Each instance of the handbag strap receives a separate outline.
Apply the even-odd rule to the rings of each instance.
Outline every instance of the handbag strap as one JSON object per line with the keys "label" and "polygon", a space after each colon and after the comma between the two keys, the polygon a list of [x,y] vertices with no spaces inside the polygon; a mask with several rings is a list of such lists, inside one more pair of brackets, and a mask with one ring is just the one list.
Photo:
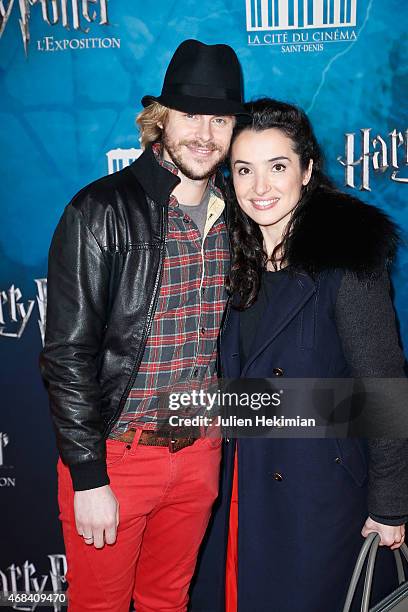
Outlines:
{"label": "handbag strap", "polygon": [[404,542],[398,549],[394,550],[394,554],[397,566],[398,580],[399,585],[405,582],[406,579],[401,557],[404,556],[406,561],[408,562],[408,545]]}
{"label": "handbag strap", "polygon": [[379,544],[380,540],[380,537],[377,533],[371,543],[371,546],[369,552],[363,592],[361,607],[361,612],[368,612],[369,608],[373,576],[374,568]]}
{"label": "handbag strap", "polygon": [[[404,581],[405,583],[405,574],[402,561],[401,555],[398,550],[394,551],[394,552],[399,554],[395,554],[395,559],[397,568],[398,582],[400,586]],[[402,552],[407,560],[408,562],[408,549],[405,543],[401,546]],[[403,547],[405,547],[405,551]]]}
{"label": "handbag strap", "polygon": [[[365,560],[368,554],[368,559],[361,608],[361,612],[369,612],[369,606],[374,568],[374,567],[380,539],[379,533],[370,533],[366,538],[360,551],[352,576],[343,609],[343,612],[349,612],[351,607],[356,588],[361,575]],[[401,552],[408,562],[408,547],[404,542],[399,549],[394,550],[394,556],[395,558],[399,585],[406,581],[401,556]]]}
{"label": "handbag strap", "polygon": [[364,562],[372,544],[373,540],[377,537],[379,538],[379,535],[375,533],[370,533],[366,538],[361,549],[357,559],[348,590],[345,603],[343,608],[343,612],[349,612],[350,610],[356,588],[362,572]]}

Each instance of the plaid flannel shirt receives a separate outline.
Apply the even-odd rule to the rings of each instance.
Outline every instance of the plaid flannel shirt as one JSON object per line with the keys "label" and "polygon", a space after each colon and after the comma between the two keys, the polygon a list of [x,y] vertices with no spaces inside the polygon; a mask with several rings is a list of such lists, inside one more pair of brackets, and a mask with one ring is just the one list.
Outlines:
{"label": "plaid flannel shirt", "polygon": [[[216,188],[213,176],[210,180],[210,194],[206,223],[203,237],[189,216],[182,212],[174,195],[170,196],[168,211],[168,231],[162,281],[156,311],[139,370],[120,417],[110,435],[111,439],[118,437],[127,431],[131,425],[154,430],[167,423],[169,415],[167,401],[160,403],[160,397],[167,398],[169,392],[203,388],[215,382],[217,339],[227,298],[224,283],[229,267],[229,249],[227,231],[223,217],[224,203],[221,192]],[[177,168],[172,164],[161,159],[159,145],[153,146],[158,163],[177,175]]]}

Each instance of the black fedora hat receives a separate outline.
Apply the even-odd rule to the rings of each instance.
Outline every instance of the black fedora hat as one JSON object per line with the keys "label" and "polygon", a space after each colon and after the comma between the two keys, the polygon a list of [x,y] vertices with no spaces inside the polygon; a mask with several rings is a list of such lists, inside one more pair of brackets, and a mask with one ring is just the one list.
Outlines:
{"label": "black fedora hat", "polygon": [[239,62],[235,52],[230,46],[223,44],[207,45],[197,40],[190,39],[181,43],[174,53],[166,72],[161,95],[157,97],[149,95],[142,97],[142,103],[144,107],[156,102],[173,109],[192,114],[225,115],[235,115],[242,120],[249,120],[249,116],[243,107],[241,70]]}

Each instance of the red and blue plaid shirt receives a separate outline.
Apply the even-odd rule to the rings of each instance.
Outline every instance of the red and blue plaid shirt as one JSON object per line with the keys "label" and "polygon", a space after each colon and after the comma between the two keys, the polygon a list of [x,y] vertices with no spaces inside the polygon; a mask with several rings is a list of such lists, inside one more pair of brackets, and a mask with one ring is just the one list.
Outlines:
{"label": "red and blue plaid shirt", "polygon": [[[216,351],[217,339],[227,298],[224,283],[229,267],[229,251],[227,231],[223,218],[224,203],[220,191],[216,188],[213,177],[210,181],[210,194],[206,224],[203,237],[190,217],[182,212],[174,195],[170,196],[168,212],[168,231],[162,281],[156,310],[138,373],[121,415],[110,435],[114,439],[128,430],[131,425],[148,429],[157,429],[167,423],[169,414],[166,398],[170,392],[203,388],[216,381]],[[159,146],[153,146],[158,163],[175,174],[178,170],[174,165],[161,159]],[[160,398],[165,398],[164,402],[160,402]]]}

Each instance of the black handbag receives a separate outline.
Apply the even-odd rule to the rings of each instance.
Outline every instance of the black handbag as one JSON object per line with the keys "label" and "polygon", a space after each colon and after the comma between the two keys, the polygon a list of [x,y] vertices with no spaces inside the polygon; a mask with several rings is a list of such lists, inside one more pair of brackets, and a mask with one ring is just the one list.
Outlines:
{"label": "black handbag", "polygon": [[365,540],[358,557],[349,586],[343,612],[349,612],[357,585],[361,575],[365,559],[368,554],[368,559],[361,605],[360,612],[408,612],[408,582],[405,577],[401,553],[408,562],[408,548],[405,543],[398,549],[394,550],[399,587],[372,608],[369,609],[372,582],[375,562],[380,538],[379,534],[375,533],[370,533]]}

